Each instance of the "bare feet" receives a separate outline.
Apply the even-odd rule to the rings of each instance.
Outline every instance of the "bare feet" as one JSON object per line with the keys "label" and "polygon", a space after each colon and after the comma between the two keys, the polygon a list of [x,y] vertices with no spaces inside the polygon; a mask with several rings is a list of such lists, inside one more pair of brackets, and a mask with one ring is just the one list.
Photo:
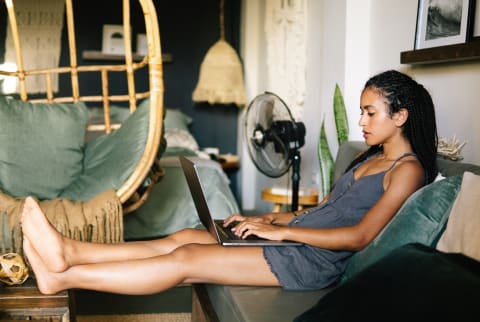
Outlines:
{"label": "bare feet", "polygon": [[57,293],[62,290],[59,286],[62,285],[58,279],[57,275],[63,273],[54,273],[50,272],[41,259],[36,251],[32,246],[28,238],[23,238],[23,249],[34,272],[38,287],[41,293],[46,294],[53,294]]}
{"label": "bare feet", "polygon": [[22,216],[22,227],[24,238],[27,242],[28,247],[32,250],[34,250],[38,258],[46,267],[50,272],[63,272],[69,267],[65,255],[65,251],[64,238],[49,222],[35,200],[28,196],[25,201]]}

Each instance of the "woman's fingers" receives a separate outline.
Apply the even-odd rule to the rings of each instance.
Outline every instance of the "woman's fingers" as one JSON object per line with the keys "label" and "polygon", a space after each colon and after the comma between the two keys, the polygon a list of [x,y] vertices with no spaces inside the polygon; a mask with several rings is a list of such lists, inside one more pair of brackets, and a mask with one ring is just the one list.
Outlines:
{"label": "woman's fingers", "polygon": [[235,214],[230,216],[224,220],[223,226],[226,227],[232,223],[235,222],[243,222],[245,219],[245,217],[239,214]]}

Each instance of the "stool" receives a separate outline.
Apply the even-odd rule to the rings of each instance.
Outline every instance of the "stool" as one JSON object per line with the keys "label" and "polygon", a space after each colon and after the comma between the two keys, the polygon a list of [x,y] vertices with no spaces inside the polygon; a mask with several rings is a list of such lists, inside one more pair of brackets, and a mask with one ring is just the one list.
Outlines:
{"label": "stool", "polygon": [[[280,188],[273,188],[269,187],[262,190],[262,199],[266,201],[274,203],[273,207],[272,212],[280,212],[283,205],[291,205],[292,198],[291,194],[291,190],[288,190]],[[316,206],[318,203],[319,190],[312,188],[299,188],[298,205],[298,210],[308,207]]]}
{"label": "stool", "polygon": [[74,300],[69,291],[65,291],[52,295],[45,295],[40,293],[33,278],[29,278],[24,284],[11,286],[0,286],[0,321],[7,320],[24,321],[28,320],[58,322],[67,322],[75,320],[74,311]]}

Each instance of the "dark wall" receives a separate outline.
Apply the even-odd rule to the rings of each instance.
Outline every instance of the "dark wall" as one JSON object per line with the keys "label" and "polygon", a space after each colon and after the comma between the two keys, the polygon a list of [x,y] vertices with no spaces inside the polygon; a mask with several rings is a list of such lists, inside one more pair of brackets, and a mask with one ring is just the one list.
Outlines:
{"label": "dark wall", "polygon": [[[196,104],[192,101],[192,94],[198,79],[200,66],[207,51],[220,38],[219,17],[219,0],[177,0],[175,1],[157,1],[162,39],[162,46],[165,51],[173,54],[174,63],[165,65],[165,98],[167,106],[178,107],[194,118],[191,131],[197,139],[201,147],[210,146],[219,147],[222,152],[236,153],[238,107],[233,105],[229,106],[220,105]],[[225,0],[225,38],[238,52],[240,20],[240,0]]]}
{"label": "dark wall", "polygon": [[[195,104],[191,97],[198,78],[200,65],[206,52],[220,38],[219,15],[219,0],[154,0],[159,20],[162,50],[173,56],[173,62],[164,64],[165,100],[165,107],[179,108],[194,119],[191,130],[201,147],[212,146],[219,147],[222,153],[236,153],[238,107],[234,106]],[[107,24],[122,24],[122,1],[76,0],[74,4],[78,64],[106,63],[104,62],[83,62],[81,56],[82,50],[101,50],[102,36],[102,25]],[[238,52],[241,0],[225,0],[225,38]],[[81,95],[99,94],[100,87],[100,79],[98,75],[88,74],[80,78]],[[137,2],[132,0],[132,35],[135,52],[136,34],[145,32],[143,15]],[[110,89],[112,93],[126,91],[125,77],[114,75],[110,79]],[[68,43],[64,31],[62,43],[61,65],[68,62]],[[143,90],[149,86],[147,76],[145,72],[136,79],[137,90]],[[0,61],[3,61],[4,51],[5,27],[0,27]],[[69,80],[61,78],[60,92],[66,94],[70,93]],[[6,26],[5,8],[2,3],[0,22],[0,26]]]}

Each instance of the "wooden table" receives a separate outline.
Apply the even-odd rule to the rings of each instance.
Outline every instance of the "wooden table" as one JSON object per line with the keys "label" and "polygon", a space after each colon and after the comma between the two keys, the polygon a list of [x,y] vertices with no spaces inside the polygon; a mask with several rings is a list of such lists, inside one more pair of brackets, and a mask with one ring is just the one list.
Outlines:
{"label": "wooden table", "polygon": [[34,279],[30,278],[23,284],[14,286],[0,286],[0,321],[24,321],[29,320],[55,322],[65,322],[74,321],[74,316],[72,309],[74,305],[74,301],[68,291],[64,291],[54,295],[45,295],[41,294],[37,287]]}
{"label": "wooden table", "polygon": [[229,154],[221,154],[217,156],[224,161],[222,162],[220,162],[222,169],[227,170],[231,170],[229,169],[236,170],[239,168],[239,158],[237,155]]}
{"label": "wooden table", "polygon": [[[291,205],[292,201],[292,196],[290,191],[286,192],[278,192],[273,188],[264,188],[262,191],[262,199],[266,201],[274,203],[274,208],[273,206],[272,212],[278,212],[282,211],[282,206],[287,205],[287,206]],[[316,206],[319,203],[318,198],[319,192],[317,189],[309,188],[301,188],[298,199],[298,210],[308,207]]]}

